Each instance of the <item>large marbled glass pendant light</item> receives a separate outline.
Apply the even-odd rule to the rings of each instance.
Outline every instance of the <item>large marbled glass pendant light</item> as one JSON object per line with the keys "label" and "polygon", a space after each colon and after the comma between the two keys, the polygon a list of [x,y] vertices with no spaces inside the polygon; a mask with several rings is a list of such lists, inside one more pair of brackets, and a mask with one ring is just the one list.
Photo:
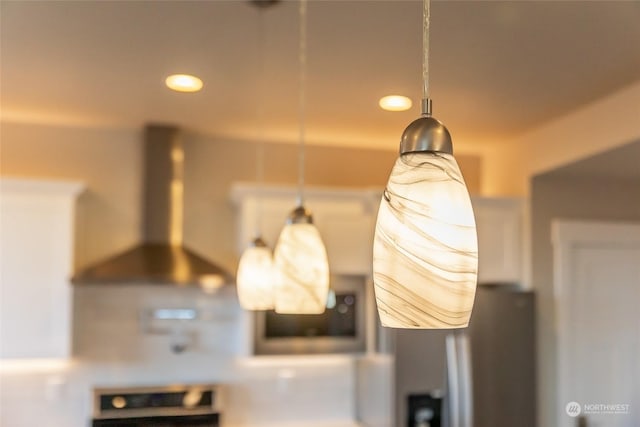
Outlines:
{"label": "large marbled glass pendant light", "polygon": [[[249,246],[244,251],[239,262],[237,274],[237,288],[238,296],[241,307],[247,310],[268,310],[274,308],[275,286],[275,270],[272,252],[263,239],[261,231],[262,209],[262,186],[264,179],[264,155],[262,103],[258,102],[257,114],[258,130],[258,138],[256,152],[256,179],[259,187],[256,214],[256,228],[255,237]],[[259,26],[258,30],[260,46],[260,66],[264,68],[265,59],[264,54],[265,50],[264,41],[264,8],[276,2],[270,1],[256,1],[251,2],[259,8]],[[265,72],[259,72],[258,75],[263,76]]]}
{"label": "large marbled glass pendant light", "polygon": [[467,327],[473,306],[477,281],[477,240],[474,216],[467,188],[453,153],[450,133],[443,124],[432,116],[428,74],[430,1],[424,0],[423,29],[423,96],[421,117],[412,122],[403,132],[400,144],[400,154],[393,168],[379,207],[373,249],[373,278],[378,311],[383,326],[398,328],[439,329],[462,328]]}
{"label": "large marbled glass pendant light", "polygon": [[317,314],[325,311],[329,287],[329,268],[326,250],[320,234],[313,223],[311,212],[304,207],[304,174],[305,94],[306,64],[306,14],[307,4],[306,0],[301,0],[299,6],[300,24],[299,57],[299,176],[298,205],[290,214],[278,240],[274,255],[278,278],[276,284],[275,311],[279,313],[298,314]]}

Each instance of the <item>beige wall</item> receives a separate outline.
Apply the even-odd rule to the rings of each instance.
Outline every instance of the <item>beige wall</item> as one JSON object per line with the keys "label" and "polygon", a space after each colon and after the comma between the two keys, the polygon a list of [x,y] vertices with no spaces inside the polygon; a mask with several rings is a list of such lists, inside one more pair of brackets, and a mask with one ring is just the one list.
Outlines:
{"label": "beige wall", "polygon": [[542,175],[533,179],[531,196],[532,216],[532,281],[537,294],[538,379],[539,426],[551,426],[555,424],[556,405],[563,405],[567,402],[558,402],[556,391],[556,353],[553,284],[553,258],[551,242],[551,221],[558,218],[567,219],[616,221],[640,221],[640,181],[627,181],[597,178],[578,178],[550,177]]}
{"label": "beige wall", "polygon": [[[79,180],[86,184],[87,190],[79,199],[76,229],[76,267],[82,267],[130,246],[140,239],[142,129],[81,128],[6,122],[2,122],[0,129],[0,172],[4,176],[51,179]],[[186,133],[185,242],[192,248],[234,270],[236,266],[234,212],[229,199],[230,184],[235,181],[253,181],[255,176],[255,144],[239,141],[221,141],[208,137]],[[364,187],[373,186],[383,187],[396,156],[395,150],[367,150],[348,148],[309,146],[307,150],[307,165],[306,178],[308,185]],[[297,178],[297,147],[289,144],[268,144],[265,148],[266,182],[295,185]],[[480,190],[481,161],[478,156],[457,156],[471,192],[477,194]]]}
{"label": "beige wall", "polygon": [[75,265],[83,265],[129,247],[139,239],[140,186],[141,180],[141,146],[139,142],[143,132],[137,130],[89,129],[2,122],[0,128],[0,171],[3,176],[83,181],[88,188],[80,197],[77,210],[75,248]]}
{"label": "beige wall", "polygon": [[482,194],[487,195],[528,195],[530,190],[530,181],[534,176],[559,167],[632,142],[640,139],[640,80],[618,91],[579,108],[527,132],[514,139],[482,146],[483,167],[482,172]]}

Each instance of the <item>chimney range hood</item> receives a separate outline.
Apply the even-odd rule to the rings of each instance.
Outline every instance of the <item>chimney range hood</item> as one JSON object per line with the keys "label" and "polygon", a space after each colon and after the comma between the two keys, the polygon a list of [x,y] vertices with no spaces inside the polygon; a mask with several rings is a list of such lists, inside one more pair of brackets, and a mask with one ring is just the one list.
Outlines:
{"label": "chimney range hood", "polygon": [[174,127],[157,125],[150,125],[145,128],[144,147],[143,222],[143,240],[141,244],[78,272],[72,279],[72,283],[78,285],[101,284],[107,285],[118,284],[148,284],[184,286],[197,285],[206,290],[214,290],[224,285],[233,283],[234,279],[226,270],[200,256],[183,245],[183,167],[184,153],[180,130]]}

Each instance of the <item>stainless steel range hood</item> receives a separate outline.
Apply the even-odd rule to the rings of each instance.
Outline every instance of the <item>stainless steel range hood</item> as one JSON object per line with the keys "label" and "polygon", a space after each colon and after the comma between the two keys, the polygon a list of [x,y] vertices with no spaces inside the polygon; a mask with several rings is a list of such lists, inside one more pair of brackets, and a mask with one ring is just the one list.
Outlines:
{"label": "stainless steel range hood", "polygon": [[233,277],[224,269],[193,252],[183,245],[183,171],[184,149],[179,129],[168,126],[150,125],[145,128],[144,148],[143,243],[78,272],[71,281],[76,285],[95,284],[128,284],[137,283],[167,285],[199,285],[206,289],[215,289],[223,285],[233,283]]}

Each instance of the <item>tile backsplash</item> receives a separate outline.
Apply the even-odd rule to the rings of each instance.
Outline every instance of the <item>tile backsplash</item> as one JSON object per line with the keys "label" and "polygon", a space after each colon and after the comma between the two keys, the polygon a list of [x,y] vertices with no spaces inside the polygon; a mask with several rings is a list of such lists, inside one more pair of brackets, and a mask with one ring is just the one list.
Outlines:
{"label": "tile backsplash", "polygon": [[[73,355],[81,360],[132,362],[174,360],[176,355],[172,350],[172,344],[178,339],[185,340],[186,350],[177,356],[193,357],[198,355],[219,358],[227,358],[249,355],[251,351],[249,344],[249,317],[239,308],[234,288],[226,288],[215,294],[207,294],[197,288],[182,288],[171,286],[123,286],[116,285],[78,287],[74,288],[73,339]],[[154,309],[184,309],[195,309],[199,316],[193,320],[154,320],[147,315]]]}
{"label": "tile backsplash", "polygon": [[[240,309],[233,288],[209,296],[196,288],[139,286],[91,286],[74,288],[73,337],[73,359],[52,367],[15,370],[6,362],[0,370],[0,397],[3,407],[0,417],[0,426],[9,427],[44,425],[66,427],[87,426],[91,417],[91,392],[93,387],[159,385],[174,383],[216,383],[224,385],[223,426],[303,425],[312,422],[318,425],[342,425],[356,420],[357,357],[351,355],[277,356],[251,356],[251,315]],[[159,308],[185,308],[197,310],[198,318],[194,320],[154,320],[148,313]],[[185,351],[178,353],[172,351],[172,344],[176,339],[185,345]]]}

